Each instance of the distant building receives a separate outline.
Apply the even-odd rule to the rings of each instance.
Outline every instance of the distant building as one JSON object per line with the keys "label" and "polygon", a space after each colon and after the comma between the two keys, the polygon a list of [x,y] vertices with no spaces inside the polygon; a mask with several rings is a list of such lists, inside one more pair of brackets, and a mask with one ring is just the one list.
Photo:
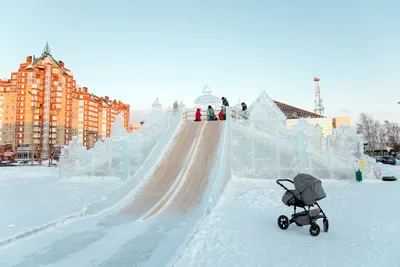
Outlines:
{"label": "distant building", "polygon": [[[267,93],[262,92],[258,98],[250,105],[248,109],[250,117],[254,116],[253,119],[260,120],[264,117],[274,120],[279,120],[284,123],[286,123],[287,128],[290,129],[297,124],[300,119],[305,119],[309,124],[314,125],[318,124],[322,129],[322,134],[325,136],[333,134],[333,129],[339,128],[340,126],[345,124],[350,126],[350,117],[339,117],[333,118],[325,117],[321,115],[302,109],[277,101],[273,100],[269,97]],[[234,107],[240,108],[240,103]]]}
{"label": "distant building", "polygon": [[99,97],[89,93],[88,88],[78,86],[71,71],[65,67],[64,62],[54,59],[47,43],[40,57],[28,56],[25,62],[20,64],[18,71],[11,73],[11,79],[0,79],[0,144],[11,144],[14,150],[20,150],[19,157],[31,157],[33,152],[35,157],[42,155],[47,158],[50,154],[51,146],[67,144],[74,136],[79,136],[84,146],[90,148],[99,139],[103,140],[110,135],[111,126],[117,114],[124,114],[125,128],[129,131],[129,114],[130,106],[116,100],[111,100],[107,97]]}
{"label": "distant building", "polygon": [[141,127],[142,123],[138,124],[132,124],[130,128],[130,131],[135,131]]}
{"label": "distant building", "polygon": [[333,118],[325,117],[315,113],[286,104],[276,101],[274,101],[277,105],[284,113],[287,118],[287,126],[289,130],[302,118],[306,120],[309,124],[314,125],[319,124],[322,129],[322,134],[325,136],[333,134],[333,129],[339,128],[342,125],[346,125],[350,126],[350,117],[337,117]]}
{"label": "distant building", "polygon": [[346,117],[337,117],[333,118],[333,128],[335,128],[333,129],[340,128],[341,125],[346,125],[350,127],[351,126],[350,121],[350,117],[348,116],[344,116]]}

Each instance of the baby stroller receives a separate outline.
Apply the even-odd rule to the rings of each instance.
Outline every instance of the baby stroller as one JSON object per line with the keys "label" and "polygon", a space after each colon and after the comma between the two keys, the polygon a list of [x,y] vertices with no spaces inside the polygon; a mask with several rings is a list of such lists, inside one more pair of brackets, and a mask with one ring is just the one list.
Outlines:
{"label": "baby stroller", "polygon": [[[278,179],[277,183],[286,190],[286,191],[282,198],[282,201],[285,205],[294,207],[294,211],[290,219],[284,215],[279,216],[278,221],[278,226],[283,230],[287,230],[290,224],[294,223],[298,226],[310,225],[309,233],[313,236],[318,236],[320,232],[320,226],[315,222],[319,219],[323,219],[323,230],[328,233],[329,226],[329,222],[324,212],[317,202],[318,201],[326,197],[325,193],[320,180],[308,174],[298,174],[293,180],[285,179]],[[294,190],[290,190],[281,183],[283,182],[289,182],[294,184]],[[297,213],[296,212],[296,208],[301,208],[305,210]],[[315,205],[319,208],[311,209],[309,209]]]}

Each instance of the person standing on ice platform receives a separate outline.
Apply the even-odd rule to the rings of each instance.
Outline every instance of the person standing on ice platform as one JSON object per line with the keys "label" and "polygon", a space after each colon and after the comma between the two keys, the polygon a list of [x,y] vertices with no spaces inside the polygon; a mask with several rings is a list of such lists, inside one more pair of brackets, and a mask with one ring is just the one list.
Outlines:
{"label": "person standing on ice platform", "polygon": [[221,98],[223,107],[222,110],[223,120],[226,120],[226,107],[229,107],[229,103],[227,99],[224,97]]}
{"label": "person standing on ice platform", "polygon": [[[222,104],[221,109],[218,115],[218,119],[220,120],[224,120],[226,119],[226,115],[225,106],[223,105]],[[224,114],[225,112],[225,116]]]}
{"label": "person standing on ice platform", "polygon": [[243,102],[241,103],[242,109],[242,118],[245,120],[247,120],[248,116],[247,105],[246,106],[245,102]]}
{"label": "person standing on ice platform", "polygon": [[175,101],[173,105],[173,111],[174,115],[178,110],[179,108],[178,104],[178,101]]}

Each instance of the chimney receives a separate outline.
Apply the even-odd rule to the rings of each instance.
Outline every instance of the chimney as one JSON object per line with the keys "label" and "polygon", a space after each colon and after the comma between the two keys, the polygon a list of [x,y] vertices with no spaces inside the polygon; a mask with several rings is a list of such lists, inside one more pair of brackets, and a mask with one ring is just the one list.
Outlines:
{"label": "chimney", "polygon": [[26,59],[26,63],[30,63],[28,64],[32,63],[32,56],[28,56]]}
{"label": "chimney", "polygon": [[106,101],[109,101],[109,97],[107,96],[105,96]]}
{"label": "chimney", "polygon": [[83,87],[83,91],[84,93],[88,93],[88,88],[87,87]]}
{"label": "chimney", "polygon": [[64,67],[64,62],[60,60],[59,63],[59,64],[63,69]]}

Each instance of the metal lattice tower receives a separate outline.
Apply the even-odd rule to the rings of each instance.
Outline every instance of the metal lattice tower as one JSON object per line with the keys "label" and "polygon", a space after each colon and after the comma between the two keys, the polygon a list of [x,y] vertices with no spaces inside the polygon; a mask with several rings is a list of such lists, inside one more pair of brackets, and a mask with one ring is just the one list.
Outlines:
{"label": "metal lattice tower", "polygon": [[321,97],[320,90],[320,86],[319,84],[320,78],[316,77],[314,78],[315,88],[315,104],[314,113],[318,114],[319,115],[323,115],[325,109],[323,105],[323,101]]}

